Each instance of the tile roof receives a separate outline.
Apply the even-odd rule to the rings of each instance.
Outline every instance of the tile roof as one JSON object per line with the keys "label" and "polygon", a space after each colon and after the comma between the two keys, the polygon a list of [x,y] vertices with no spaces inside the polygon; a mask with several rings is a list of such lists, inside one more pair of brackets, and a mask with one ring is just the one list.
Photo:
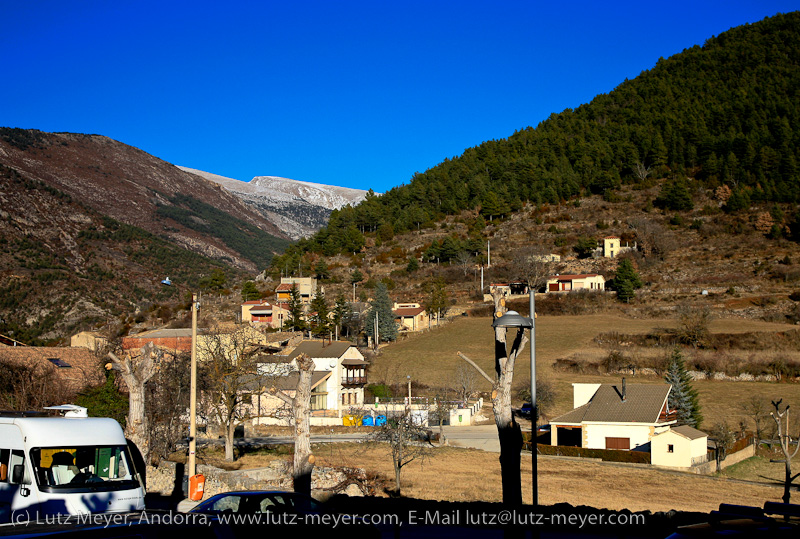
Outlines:
{"label": "tile roof", "polygon": [[693,440],[709,436],[708,434],[692,427],[688,425],[682,425],[680,426],[671,428],[670,430],[690,440]]}
{"label": "tile roof", "polygon": [[424,307],[418,307],[416,308],[401,308],[393,310],[393,314],[397,317],[409,317],[418,315],[426,310]]}
{"label": "tile roof", "polygon": [[588,403],[552,420],[551,423],[567,423],[578,424],[588,422],[630,423],[641,423],[654,424],[659,423],[659,417],[667,399],[671,386],[667,384],[627,384],[626,391],[626,400],[622,400],[622,384],[602,384]]}
{"label": "tile roof", "polygon": [[591,277],[596,277],[600,274],[564,274],[562,275],[555,275],[550,277],[549,280],[570,280],[581,279]]}
{"label": "tile roof", "polygon": [[352,345],[351,343],[338,341],[331,342],[325,341],[303,341],[289,354],[289,358],[293,359],[303,353],[307,355],[311,358],[340,358]]}

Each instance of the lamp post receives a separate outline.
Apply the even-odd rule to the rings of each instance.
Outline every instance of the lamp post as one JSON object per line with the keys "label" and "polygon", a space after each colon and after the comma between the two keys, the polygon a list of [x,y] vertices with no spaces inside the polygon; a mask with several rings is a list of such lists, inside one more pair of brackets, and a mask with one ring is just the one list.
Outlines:
{"label": "lamp post", "polygon": [[530,329],[531,335],[530,343],[531,399],[532,428],[531,439],[532,467],[532,502],[534,506],[538,505],[537,450],[536,440],[537,436],[537,430],[538,410],[536,396],[536,376],[535,353],[535,304],[533,288],[529,286],[529,300],[530,318],[524,317],[515,311],[508,311],[500,317],[494,320],[492,327]]}

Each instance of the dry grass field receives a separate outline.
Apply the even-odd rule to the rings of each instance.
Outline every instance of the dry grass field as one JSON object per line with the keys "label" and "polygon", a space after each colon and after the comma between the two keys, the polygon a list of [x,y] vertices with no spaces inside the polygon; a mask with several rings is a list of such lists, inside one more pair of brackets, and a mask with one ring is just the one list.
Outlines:
{"label": "dry grass field", "polygon": [[[428,387],[450,387],[459,361],[456,352],[460,351],[475,361],[487,372],[491,373],[493,368],[493,337],[490,318],[462,317],[431,331],[412,336],[384,348],[374,361],[369,373],[371,381],[392,384],[405,384],[407,374],[411,376],[412,384],[421,384]],[[552,383],[556,393],[555,403],[547,413],[551,418],[572,409],[572,382],[617,382],[623,374],[576,373],[554,370],[553,365],[558,358],[570,358],[587,364],[608,355],[609,350],[594,341],[596,336],[611,332],[626,334],[646,334],[662,328],[674,328],[677,324],[676,319],[634,319],[615,314],[593,314],[581,316],[539,316],[536,322],[536,342],[537,376]],[[747,419],[740,410],[742,402],[755,394],[772,400],[783,397],[785,403],[800,405],[800,384],[791,383],[696,380],[693,385],[699,391],[705,426],[709,426],[724,420],[734,426]],[[737,318],[713,320],[710,325],[711,333],[779,332],[791,330],[794,326]],[[527,347],[515,369],[515,388],[527,386],[530,375]],[[625,354],[648,356],[666,355],[671,349],[637,347],[624,350]],[[630,372],[625,375],[630,383],[662,383],[661,377],[637,373],[634,377]],[[755,354],[768,354],[772,352],[734,351],[726,352],[731,357],[741,356],[746,359]],[[479,380],[478,390],[490,390],[488,383]],[[705,353],[688,349],[685,354]],[[786,350],[785,354],[798,354]]]}
{"label": "dry grass field", "polygon": [[[635,466],[546,457],[538,459],[539,502],[544,505],[565,503],[617,510],[628,509],[632,511],[694,511],[707,512],[717,508],[721,502],[761,507],[765,501],[780,501],[781,488]],[[420,499],[451,501],[501,501],[499,454],[472,449],[442,447],[434,450],[432,457],[423,462],[414,462],[405,467],[402,473],[402,496]],[[377,474],[389,488],[393,488],[393,469],[387,446],[375,443],[341,444],[318,444],[314,449],[318,466],[337,466],[360,467]],[[236,462],[236,469],[264,466],[276,458],[289,459],[288,455],[267,455],[255,453],[245,455]],[[531,463],[529,457],[522,454],[522,485],[525,504],[531,502]],[[201,461],[219,464],[214,453],[206,453]]]}

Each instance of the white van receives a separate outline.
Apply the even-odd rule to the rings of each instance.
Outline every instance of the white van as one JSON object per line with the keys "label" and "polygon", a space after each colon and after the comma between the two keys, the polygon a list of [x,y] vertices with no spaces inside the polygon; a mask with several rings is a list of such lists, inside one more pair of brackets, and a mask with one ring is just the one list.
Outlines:
{"label": "white van", "polygon": [[85,408],[69,405],[52,408],[66,412],[63,418],[28,412],[0,412],[0,523],[9,522],[17,518],[35,520],[47,515],[66,514],[100,513],[144,509],[144,492],[133,464],[132,456],[120,425],[113,418],[87,418]]}

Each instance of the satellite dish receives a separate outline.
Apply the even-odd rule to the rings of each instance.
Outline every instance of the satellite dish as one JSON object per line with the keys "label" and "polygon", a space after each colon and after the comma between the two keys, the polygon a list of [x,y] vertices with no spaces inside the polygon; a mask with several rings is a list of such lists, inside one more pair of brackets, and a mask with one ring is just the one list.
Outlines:
{"label": "satellite dish", "polygon": [[331,360],[329,363],[330,368],[335,368],[337,363],[335,360]]}

